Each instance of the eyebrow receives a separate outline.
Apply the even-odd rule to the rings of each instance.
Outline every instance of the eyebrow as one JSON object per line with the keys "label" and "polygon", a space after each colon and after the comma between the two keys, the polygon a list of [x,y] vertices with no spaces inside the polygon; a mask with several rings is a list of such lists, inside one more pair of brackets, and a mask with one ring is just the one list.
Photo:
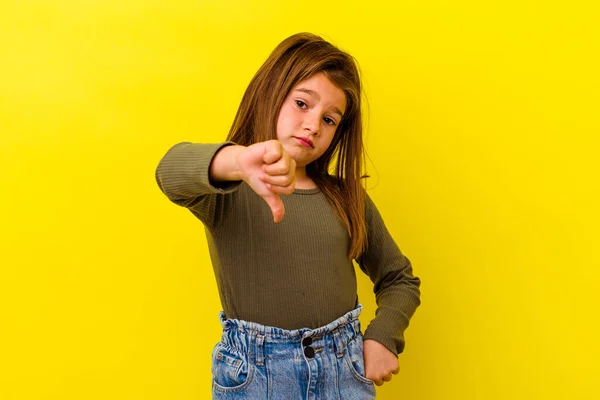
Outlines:
{"label": "eyebrow", "polygon": [[[320,100],[320,97],[318,93],[312,90],[303,88],[297,88],[296,91],[298,91],[306,93],[314,97],[318,100]],[[337,107],[333,107],[333,111],[339,115],[341,119],[343,117],[343,113]]]}

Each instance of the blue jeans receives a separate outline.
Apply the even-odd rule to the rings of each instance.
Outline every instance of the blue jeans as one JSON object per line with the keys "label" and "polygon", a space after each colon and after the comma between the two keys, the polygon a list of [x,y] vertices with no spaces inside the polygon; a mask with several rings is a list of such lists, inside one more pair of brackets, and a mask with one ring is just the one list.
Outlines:
{"label": "blue jeans", "polygon": [[219,316],[223,329],[221,341],[214,347],[212,354],[212,372],[213,376],[212,393],[213,399],[310,400],[366,400],[375,398],[374,382],[365,377],[363,353],[363,338],[358,317],[363,307],[359,304],[357,308],[324,326],[316,329],[304,328],[290,331],[238,319],[227,319],[224,312],[220,312]]}

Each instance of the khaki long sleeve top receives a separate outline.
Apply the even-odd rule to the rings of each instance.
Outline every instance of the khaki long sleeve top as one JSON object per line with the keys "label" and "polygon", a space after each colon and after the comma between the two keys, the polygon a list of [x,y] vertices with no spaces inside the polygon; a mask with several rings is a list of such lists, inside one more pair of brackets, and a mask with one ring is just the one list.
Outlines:
{"label": "khaki long sleeve top", "polygon": [[[281,196],[285,207],[285,215],[281,223],[274,223],[270,208],[245,182],[229,182],[224,186],[214,187],[209,178],[209,168],[214,155],[224,146],[235,144],[231,142],[208,144],[183,142],[172,146],[160,161],[156,171],[156,180],[163,193],[174,203],[190,210],[204,225],[213,268],[223,309],[227,317],[245,320],[289,330],[321,327],[358,306],[357,285],[354,265],[347,255],[351,237],[320,189],[297,189],[290,196]],[[364,338],[377,340],[397,356],[405,347],[404,333],[410,320],[420,303],[420,279],[414,276],[409,259],[403,255],[388,231],[373,201],[367,194],[365,203],[368,240],[366,250],[355,260],[360,268],[373,281],[377,305],[376,315],[365,330]]]}

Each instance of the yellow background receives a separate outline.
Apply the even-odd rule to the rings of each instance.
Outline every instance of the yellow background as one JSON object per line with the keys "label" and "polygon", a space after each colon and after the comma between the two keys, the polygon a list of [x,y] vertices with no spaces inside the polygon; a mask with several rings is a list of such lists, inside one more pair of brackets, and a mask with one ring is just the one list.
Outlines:
{"label": "yellow background", "polygon": [[[213,142],[224,139],[247,83],[275,45],[289,35],[303,30],[317,33],[353,54],[361,65],[367,97],[370,191],[401,249],[411,260],[422,282],[422,302],[407,332],[407,349],[400,357],[401,373],[377,391],[380,399],[599,399],[599,307],[598,205],[599,145],[598,12],[589,2],[440,0],[392,2],[335,0],[280,3],[276,1],[1,1],[0,11],[0,399],[204,399],[210,397],[210,353],[221,332],[217,317],[220,306],[201,224],[190,213],[167,202],[154,181],[155,164],[171,145],[183,140]],[[367,277],[360,275],[360,296],[365,309],[361,319],[365,328],[376,307]]]}

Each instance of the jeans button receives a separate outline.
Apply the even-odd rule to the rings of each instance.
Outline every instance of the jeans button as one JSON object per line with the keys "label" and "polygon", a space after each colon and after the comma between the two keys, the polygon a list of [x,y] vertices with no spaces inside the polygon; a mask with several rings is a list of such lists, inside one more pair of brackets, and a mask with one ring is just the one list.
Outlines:
{"label": "jeans button", "polygon": [[304,346],[308,346],[312,344],[312,338],[310,337],[305,337],[302,341],[302,345]]}
{"label": "jeans button", "polygon": [[315,353],[314,349],[312,347],[308,346],[309,347],[305,347],[304,352],[305,356],[309,358],[313,358]]}

